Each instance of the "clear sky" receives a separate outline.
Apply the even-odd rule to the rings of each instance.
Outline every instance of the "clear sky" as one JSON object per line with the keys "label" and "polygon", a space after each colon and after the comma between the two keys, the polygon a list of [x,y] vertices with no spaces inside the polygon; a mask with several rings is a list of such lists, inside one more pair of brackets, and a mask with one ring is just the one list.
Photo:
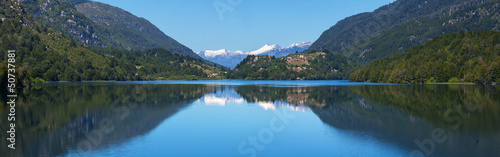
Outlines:
{"label": "clear sky", "polygon": [[249,51],[255,50],[266,44],[277,44],[284,46],[299,42],[308,41],[314,42],[320,36],[322,32],[333,26],[336,22],[345,18],[359,13],[372,11],[382,6],[390,3],[395,0],[279,0],[139,0],[95,0],[125,9],[137,16],[145,18],[155,25],[167,35],[197,52],[208,49],[214,50],[223,49]]}

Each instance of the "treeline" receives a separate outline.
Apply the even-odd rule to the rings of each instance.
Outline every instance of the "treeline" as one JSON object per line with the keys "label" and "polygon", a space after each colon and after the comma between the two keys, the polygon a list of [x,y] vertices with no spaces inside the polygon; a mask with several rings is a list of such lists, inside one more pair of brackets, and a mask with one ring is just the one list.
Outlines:
{"label": "treeline", "polygon": [[465,33],[461,31],[458,33],[454,33],[438,37],[422,45],[411,48],[401,54],[397,54],[393,56],[371,62],[370,64],[355,71],[350,77],[350,81],[361,82],[380,82],[403,83],[421,83],[450,82],[454,83],[461,82],[472,82],[482,84],[496,82],[500,82],[500,32],[492,31],[473,31]]}
{"label": "treeline", "polygon": [[260,80],[335,80],[348,79],[349,75],[356,68],[360,66],[343,55],[330,53],[316,52],[308,54],[298,53],[289,55],[284,57],[276,58],[273,56],[257,56],[251,55],[244,59],[241,63],[237,65],[235,69],[227,73],[226,78],[231,79]]}
{"label": "treeline", "polygon": [[34,21],[31,15],[26,13],[22,6],[17,2],[11,1],[1,1],[0,15],[2,19],[0,22],[0,65],[2,84],[6,82],[6,66],[7,50],[16,50],[16,73],[18,80],[18,85],[22,86],[48,81],[81,81],[104,80],[144,80],[167,79],[178,79],[189,80],[206,78],[208,72],[215,72],[219,70],[211,65],[203,63],[201,60],[175,54],[163,49],[155,49],[140,51],[132,51],[98,48],[100,47],[84,47],[56,32]]}
{"label": "treeline", "polygon": [[107,62],[110,68],[115,69],[117,73],[113,73],[113,71],[109,74],[114,74],[119,77],[109,78],[105,80],[155,80],[159,79],[164,80],[194,80],[206,78],[208,74],[203,71],[220,71],[215,66],[206,64],[203,60],[193,58],[189,56],[183,56],[166,50],[161,48],[145,50],[134,50],[128,51],[115,49],[96,47],[89,47],[91,51],[96,52],[100,55],[105,57],[109,61]]}

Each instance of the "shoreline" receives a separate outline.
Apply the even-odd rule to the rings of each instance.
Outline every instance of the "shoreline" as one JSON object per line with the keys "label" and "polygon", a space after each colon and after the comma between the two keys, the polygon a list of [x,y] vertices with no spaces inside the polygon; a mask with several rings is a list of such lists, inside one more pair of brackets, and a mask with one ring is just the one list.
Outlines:
{"label": "shoreline", "polygon": [[443,82],[441,83],[424,83],[424,85],[479,85],[475,83],[466,82],[462,83],[451,83]]}
{"label": "shoreline", "polygon": [[[234,79],[200,79],[198,80],[135,80],[125,81],[109,80],[105,80],[85,81],[78,81],[74,82],[70,81],[65,81],[47,82],[39,83],[41,84],[62,83],[82,83],[103,82],[131,82],[152,81],[300,81],[347,81],[351,83],[373,83],[390,84],[411,85],[481,85],[479,84],[469,82],[453,83],[444,82],[430,83],[420,83],[422,84],[416,83],[398,83],[378,82],[354,82],[347,80],[254,80]],[[496,83],[492,83],[488,84],[484,84],[487,85],[495,86],[498,84]]]}

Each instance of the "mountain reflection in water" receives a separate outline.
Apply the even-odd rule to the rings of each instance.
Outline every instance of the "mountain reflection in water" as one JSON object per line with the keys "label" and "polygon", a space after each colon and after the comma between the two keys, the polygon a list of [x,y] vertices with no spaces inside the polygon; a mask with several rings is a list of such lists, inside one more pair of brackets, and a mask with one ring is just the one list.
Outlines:
{"label": "mountain reflection in water", "polygon": [[[15,152],[7,148],[7,142],[1,142],[0,151],[8,156],[59,156],[92,153],[111,149],[133,140],[137,137],[146,137],[168,119],[184,110],[189,111],[197,107],[192,104],[202,104],[208,107],[224,108],[229,107],[258,107],[265,111],[270,111],[285,108],[293,112],[304,112],[315,115],[321,123],[329,128],[386,143],[403,152],[403,157],[415,150],[425,151],[414,142],[432,138],[432,132],[437,129],[443,130],[447,138],[443,143],[436,143],[431,155],[442,156],[494,156],[499,154],[500,144],[500,104],[499,88],[468,85],[366,85],[282,86],[270,86],[267,81],[265,85],[252,84],[248,85],[201,84],[154,84],[77,83],[49,84],[29,90],[26,95],[18,100],[16,125],[18,130]],[[5,104],[0,112],[1,130],[7,130],[7,108]],[[459,119],[455,121],[447,121],[446,116]],[[236,144],[243,139],[220,139],[223,140],[233,140]],[[237,144],[233,149],[226,150],[237,153]],[[5,140],[8,134],[2,133],[0,137]],[[239,116],[226,118],[238,120]],[[278,147],[282,147],[279,142],[273,142]],[[303,141],[288,141],[292,143],[299,143]],[[338,151],[324,150],[325,153]],[[306,152],[311,151],[323,151],[305,149]],[[238,110],[228,112],[244,112]],[[221,127],[214,123],[214,127]],[[304,128],[310,127],[304,124]],[[163,141],[167,143],[175,141]],[[200,129],[199,134],[204,132]]]}

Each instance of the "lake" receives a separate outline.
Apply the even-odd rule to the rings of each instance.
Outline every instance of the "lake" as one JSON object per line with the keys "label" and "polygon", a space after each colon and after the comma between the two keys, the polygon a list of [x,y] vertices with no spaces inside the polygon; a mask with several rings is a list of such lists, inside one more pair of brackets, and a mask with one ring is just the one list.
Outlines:
{"label": "lake", "polygon": [[498,156],[500,152],[500,88],[496,86],[464,85],[408,85],[392,84],[352,83],[345,81],[146,81],[144,82],[106,82],[50,83],[34,87],[17,100],[16,115],[17,142],[15,152],[7,148],[7,116],[9,109],[5,103],[7,98],[2,96],[3,106],[0,111],[1,137],[1,156],[249,156],[467,156]]}

